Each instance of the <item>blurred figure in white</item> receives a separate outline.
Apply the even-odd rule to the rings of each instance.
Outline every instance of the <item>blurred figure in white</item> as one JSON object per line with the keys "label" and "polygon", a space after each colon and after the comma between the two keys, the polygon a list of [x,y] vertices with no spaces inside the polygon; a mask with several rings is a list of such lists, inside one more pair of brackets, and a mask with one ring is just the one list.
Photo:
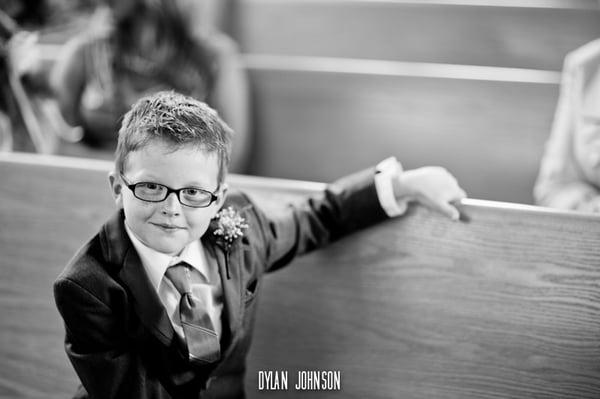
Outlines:
{"label": "blurred figure in white", "polygon": [[567,55],[564,62],[560,95],[555,115],[551,134],[546,146],[534,192],[534,196],[537,204],[561,209],[594,212],[600,212],[600,38],[575,50]]}

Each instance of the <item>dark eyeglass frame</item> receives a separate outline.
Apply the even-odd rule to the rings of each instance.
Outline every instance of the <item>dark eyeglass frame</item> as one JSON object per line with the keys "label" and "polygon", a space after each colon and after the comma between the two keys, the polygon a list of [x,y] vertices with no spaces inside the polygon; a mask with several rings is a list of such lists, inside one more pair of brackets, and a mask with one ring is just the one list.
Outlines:
{"label": "dark eyeglass frame", "polygon": [[[171,193],[175,193],[178,200],[182,206],[194,208],[205,208],[210,206],[214,202],[218,200],[218,195],[213,192],[201,188],[195,187],[185,187],[178,189],[173,189],[163,184],[152,182],[146,182],[146,181],[134,183],[129,182],[124,176],[122,170],[119,174],[125,185],[133,194],[136,198],[146,202],[157,203],[165,201]],[[152,184],[166,188],[166,193],[164,198],[160,200],[149,200],[144,198],[140,198],[136,193],[135,187],[142,184]],[[185,204],[181,201],[180,192],[187,189],[192,189],[209,194],[211,195],[210,200],[207,205],[197,206]],[[219,192],[219,186],[216,191]]]}

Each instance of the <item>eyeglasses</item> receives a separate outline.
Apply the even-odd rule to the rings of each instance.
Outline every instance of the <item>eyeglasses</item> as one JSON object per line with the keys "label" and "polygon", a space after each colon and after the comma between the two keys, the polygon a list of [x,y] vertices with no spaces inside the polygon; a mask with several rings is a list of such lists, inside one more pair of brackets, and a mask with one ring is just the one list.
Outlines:
{"label": "eyeglasses", "polygon": [[179,189],[173,189],[164,185],[152,182],[145,182],[131,183],[126,180],[121,171],[120,176],[125,184],[132,192],[136,198],[148,202],[163,202],[171,193],[175,193],[180,203],[186,206],[196,208],[202,208],[207,207],[217,200],[218,196],[214,193],[197,187],[186,187]]}

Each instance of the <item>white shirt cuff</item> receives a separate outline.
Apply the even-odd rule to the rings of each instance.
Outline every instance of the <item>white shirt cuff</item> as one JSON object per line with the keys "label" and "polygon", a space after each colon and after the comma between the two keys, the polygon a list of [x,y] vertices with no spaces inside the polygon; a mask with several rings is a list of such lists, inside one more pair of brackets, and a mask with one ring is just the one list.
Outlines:
{"label": "white shirt cuff", "polygon": [[376,167],[375,184],[378,198],[381,206],[389,217],[395,217],[404,214],[407,208],[407,201],[399,201],[395,198],[393,186],[393,179],[397,179],[403,171],[401,164],[397,161],[395,157],[389,157],[379,163]]}

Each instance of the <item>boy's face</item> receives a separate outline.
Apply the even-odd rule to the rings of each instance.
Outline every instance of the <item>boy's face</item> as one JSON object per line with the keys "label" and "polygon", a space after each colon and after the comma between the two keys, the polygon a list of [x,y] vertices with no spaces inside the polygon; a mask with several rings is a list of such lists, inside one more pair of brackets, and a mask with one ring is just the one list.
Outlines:
{"label": "boy's face", "polygon": [[[206,208],[194,208],[182,205],[179,201],[176,194],[171,192],[163,202],[147,202],[136,198],[120,177],[118,171],[110,174],[109,179],[116,204],[124,209],[126,224],[140,241],[152,249],[166,254],[177,255],[189,243],[199,239],[206,231],[211,219],[219,209],[224,198],[224,192],[218,192],[219,199]],[[151,142],[143,148],[128,155],[123,174],[128,183],[150,182],[164,185],[174,189],[189,187],[201,188],[213,192],[217,191],[219,166],[217,153],[208,153],[196,148],[184,148],[175,150],[160,142]]]}

